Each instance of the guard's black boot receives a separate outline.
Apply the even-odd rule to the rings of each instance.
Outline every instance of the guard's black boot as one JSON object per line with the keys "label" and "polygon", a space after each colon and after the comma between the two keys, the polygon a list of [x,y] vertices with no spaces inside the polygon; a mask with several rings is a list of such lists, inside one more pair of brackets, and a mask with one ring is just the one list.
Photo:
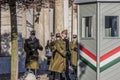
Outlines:
{"label": "guard's black boot", "polygon": [[69,73],[66,72],[65,75],[66,76],[66,80],[71,80],[70,77]]}
{"label": "guard's black boot", "polygon": [[55,80],[55,72],[52,72],[52,76],[53,76],[52,80]]}
{"label": "guard's black boot", "polygon": [[65,79],[62,75],[62,73],[60,73],[60,80],[65,80]]}

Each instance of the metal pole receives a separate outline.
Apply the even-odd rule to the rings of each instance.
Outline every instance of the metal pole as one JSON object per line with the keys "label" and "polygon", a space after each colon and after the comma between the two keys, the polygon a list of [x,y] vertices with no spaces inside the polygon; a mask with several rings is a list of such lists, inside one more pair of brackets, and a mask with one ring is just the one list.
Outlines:
{"label": "metal pole", "polygon": [[77,80],[79,80],[80,70],[80,65],[79,67],[80,60],[80,56],[79,58],[80,54],[80,6],[78,4],[77,8],[78,14],[77,19],[78,23],[77,24],[77,28],[78,40],[78,46],[79,50],[78,53],[78,59],[77,66],[78,64],[77,69]]}
{"label": "metal pole", "polygon": [[71,39],[72,41],[73,31],[73,3],[72,1],[71,12]]}
{"label": "metal pole", "polygon": [[96,45],[97,49],[96,53],[97,51],[97,61],[96,65],[97,69],[97,80],[100,80],[100,36],[99,32],[100,34],[100,29],[98,28],[100,28],[99,24],[100,14],[100,3],[98,1],[96,5],[97,9],[96,7],[97,11],[96,9],[97,13],[97,19],[96,17],[97,21],[96,19],[97,23],[96,21],[97,25],[97,30],[96,35],[97,39],[96,37],[97,40]]}
{"label": "metal pole", "polygon": [[33,7],[33,31],[34,29],[35,23],[34,20],[35,22],[34,18],[34,14],[35,12]]}
{"label": "metal pole", "polygon": [[[1,51],[1,2],[0,4],[0,51]],[[0,53],[1,53],[1,52],[0,52]]]}
{"label": "metal pole", "polygon": [[45,33],[46,35],[45,30],[45,8],[43,8],[43,33],[44,31],[43,35],[44,39],[43,37],[43,45],[45,45]]}

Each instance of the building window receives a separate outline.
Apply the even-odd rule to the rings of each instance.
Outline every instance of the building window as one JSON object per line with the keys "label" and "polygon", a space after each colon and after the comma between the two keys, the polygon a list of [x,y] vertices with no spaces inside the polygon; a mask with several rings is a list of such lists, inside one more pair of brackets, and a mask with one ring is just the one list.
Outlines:
{"label": "building window", "polygon": [[86,16],[88,17],[83,17],[82,20],[82,38],[86,38],[93,37],[92,32],[92,16]]}
{"label": "building window", "polygon": [[105,16],[105,37],[118,37],[118,16]]}

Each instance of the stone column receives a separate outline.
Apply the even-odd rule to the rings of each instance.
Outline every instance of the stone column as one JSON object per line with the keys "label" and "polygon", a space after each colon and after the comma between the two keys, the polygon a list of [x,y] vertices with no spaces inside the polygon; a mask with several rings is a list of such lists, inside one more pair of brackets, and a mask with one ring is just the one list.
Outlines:
{"label": "stone column", "polygon": [[61,32],[64,28],[64,0],[55,0],[55,33]]}
{"label": "stone column", "polygon": [[55,9],[51,8],[50,8],[49,12],[50,10],[49,15],[49,20],[50,28],[50,32],[54,32],[53,28],[54,29],[53,25],[54,27],[54,10]]}
{"label": "stone column", "polygon": [[72,29],[71,31],[72,27],[72,15],[71,10],[72,12],[72,7],[69,7],[69,21],[68,19],[69,23],[68,25],[70,26],[68,26],[69,34],[69,39],[71,40]]}
{"label": "stone column", "polygon": [[33,30],[34,25],[32,24],[34,24],[33,19],[33,8],[29,9],[26,9],[26,25],[27,29],[26,34],[27,35],[26,38],[29,38],[30,34],[30,31]]}
{"label": "stone column", "polygon": [[22,27],[21,25],[22,29],[21,27],[22,37],[25,39],[27,36],[27,32],[26,19],[26,10],[23,9],[22,12]]}
{"label": "stone column", "polygon": [[[50,29],[49,16],[49,8],[42,8],[40,12],[39,21],[39,23],[35,23],[34,29],[36,30],[36,35],[38,39],[39,37],[40,42],[44,48],[44,50],[41,52],[40,50],[40,56],[43,60],[45,58],[45,47],[48,39],[49,41],[50,37]],[[37,14],[37,12],[34,13]]]}
{"label": "stone column", "polygon": [[50,24],[49,20],[50,20],[49,12],[49,8],[44,8],[44,32],[45,42],[45,46],[47,44],[47,40],[51,39],[50,38]]}
{"label": "stone column", "polygon": [[77,34],[77,5],[73,4],[73,34]]}
{"label": "stone column", "polygon": [[71,33],[70,31],[71,35],[71,39],[72,39],[72,35],[75,34],[77,34],[77,7],[73,2],[70,8],[70,17],[71,17],[70,21],[71,25],[70,24],[71,28]]}
{"label": "stone column", "polygon": [[[45,42],[44,38],[45,40],[44,33],[45,33],[44,30],[44,9],[42,8],[40,12],[39,21],[38,23],[36,22],[35,21],[34,28],[36,32],[36,36],[39,40],[41,45],[44,47]],[[45,54],[45,50],[41,51],[39,51],[40,58],[42,58],[42,60]],[[38,13],[35,11],[34,15],[36,15]],[[36,16],[35,19],[33,20],[36,20]]]}
{"label": "stone column", "polygon": [[68,0],[64,0],[64,13],[63,11],[64,15],[64,29],[67,29],[67,31],[69,26],[68,23],[69,25],[68,19],[69,21],[69,1]]}

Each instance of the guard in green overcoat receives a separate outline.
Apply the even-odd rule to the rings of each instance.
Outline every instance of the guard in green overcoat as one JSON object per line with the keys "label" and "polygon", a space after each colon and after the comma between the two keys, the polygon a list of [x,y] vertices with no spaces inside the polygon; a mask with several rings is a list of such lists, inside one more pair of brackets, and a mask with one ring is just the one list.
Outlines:
{"label": "guard in green overcoat", "polygon": [[70,43],[70,47],[71,59],[71,65],[77,67],[77,35],[73,35],[73,39]]}
{"label": "guard in green overcoat", "polygon": [[49,70],[54,72],[63,73],[65,70],[65,65],[66,67],[65,62],[66,57],[65,59],[66,53],[66,46],[65,41],[64,41],[60,38],[61,39],[56,39],[55,44],[53,48],[54,49],[53,56],[52,56],[49,68]]}
{"label": "guard in green overcoat", "polygon": [[55,44],[53,48],[54,48],[54,53],[52,54],[54,54],[52,58],[50,63],[49,70],[55,72],[60,73],[60,77],[61,79],[59,80],[63,80],[62,72],[63,73],[67,72],[66,71],[66,52],[67,54],[66,47],[66,40],[65,40],[67,36],[67,30],[64,30],[63,32],[62,30],[61,37],[60,39],[56,39]]}
{"label": "guard in green overcoat", "polygon": [[73,72],[75,76],[76,79],[77,77],[77,55],[78,51],[77,42],[77,35],[73,35],[72,41],[70,43],[70,47],[71,59],[70,57],[71,61],[71,65],[73,68]]}

